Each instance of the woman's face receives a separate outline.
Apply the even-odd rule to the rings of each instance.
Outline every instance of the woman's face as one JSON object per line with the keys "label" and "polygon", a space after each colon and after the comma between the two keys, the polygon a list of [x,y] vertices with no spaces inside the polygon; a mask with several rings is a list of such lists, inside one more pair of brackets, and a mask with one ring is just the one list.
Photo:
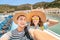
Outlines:
{"label": "woman's face", "polygon": [[38,24],[39,22],[39,17],[37,16],[33,16],[32,19],[34,24]]}
{"label": "woman's face", "polygon": [[18,26],[23,27],[27,26],[26,25],[26,17],[24,16],[20,16],[17,21],[18,22]]}

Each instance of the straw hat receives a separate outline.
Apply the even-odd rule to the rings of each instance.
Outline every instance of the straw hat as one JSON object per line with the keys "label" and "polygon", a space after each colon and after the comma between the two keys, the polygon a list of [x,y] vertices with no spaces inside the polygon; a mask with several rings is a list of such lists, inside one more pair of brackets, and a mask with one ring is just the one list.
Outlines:
{"label": "straw hat", "polygon": [[23,15],[27,17],[27,14],[23,12],[17,12],[17,14],[16,12],[14,16],[13,14],[13,20],[17,25],[17,17],[21,15]]}
{"label": "straw hat", "polygon": [[28,13],[28,20],[30,23],[32,16],[34,16],[35,15],[40,17],[42,21],[42,22],[46,22],[46,17],[44,12],[40,11],[30,11],[32,12]]}

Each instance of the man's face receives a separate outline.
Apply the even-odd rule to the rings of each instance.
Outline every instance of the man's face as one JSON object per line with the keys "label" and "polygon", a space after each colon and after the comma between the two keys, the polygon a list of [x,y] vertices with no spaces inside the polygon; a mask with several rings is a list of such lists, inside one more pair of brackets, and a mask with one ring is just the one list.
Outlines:
{"label": "man's face", "polygon": [[20,16],[17,21],[18,22],[18,26],[23,27],[27,26],[26,25],[26,17],[24,16]]}

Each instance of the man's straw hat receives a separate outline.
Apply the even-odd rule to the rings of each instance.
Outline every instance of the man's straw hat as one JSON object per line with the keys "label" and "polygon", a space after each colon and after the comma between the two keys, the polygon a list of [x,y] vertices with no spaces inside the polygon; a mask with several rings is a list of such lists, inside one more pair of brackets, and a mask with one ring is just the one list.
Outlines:
{"label": "man's straw hat", "polygon": [[15,13],[15,15],[13,16],[13,20],[17,25],[17,17],[21,15],[25,15],[23,16],[27,17],[27,14],[23,12],[19,12]]}

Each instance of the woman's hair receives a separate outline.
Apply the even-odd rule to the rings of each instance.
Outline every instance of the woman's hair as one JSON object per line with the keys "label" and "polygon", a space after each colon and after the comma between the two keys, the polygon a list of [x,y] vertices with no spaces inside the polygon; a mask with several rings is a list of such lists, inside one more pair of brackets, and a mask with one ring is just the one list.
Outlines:
{"label": "woman's hair", "polygon": [[[39,22],[38,24],[41,28],[43,25],[43,23],[40,17],[38,16],[39,18]],[[35,26],[31,17],[31,21],[30,26]]]}

